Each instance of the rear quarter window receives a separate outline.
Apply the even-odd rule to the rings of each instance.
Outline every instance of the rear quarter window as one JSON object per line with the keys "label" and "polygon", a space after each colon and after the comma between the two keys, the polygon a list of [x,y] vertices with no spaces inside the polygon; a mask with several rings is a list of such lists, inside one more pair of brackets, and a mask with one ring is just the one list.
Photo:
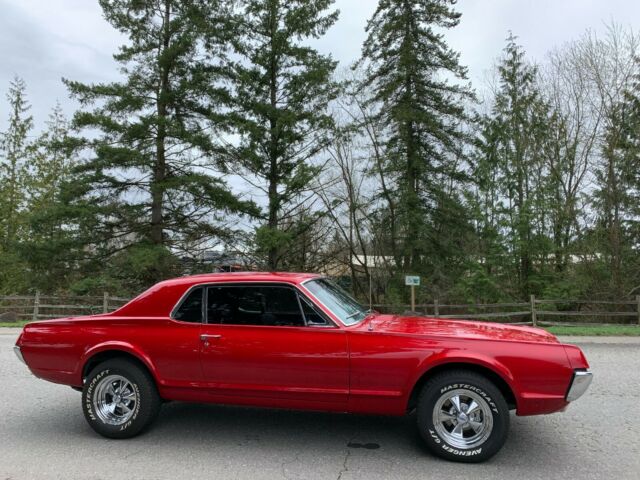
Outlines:
{"label": "rear quarter window", "polygon": [[173,314],[173,318],[179,321],[191,323],[202,323],[204,315],[203,314],[203,299],[204,289],[201,287],[197,287],[187,294]]}

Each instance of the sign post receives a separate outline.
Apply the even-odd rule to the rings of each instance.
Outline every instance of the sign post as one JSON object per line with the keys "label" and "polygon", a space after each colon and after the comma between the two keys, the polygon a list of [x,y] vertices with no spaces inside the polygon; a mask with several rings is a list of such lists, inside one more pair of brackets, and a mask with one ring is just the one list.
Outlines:
{"label": "sign post", "polygon": [[419,276],[407,276],[409,275],[405,276],[405,285],[411,287],[411,311],[415,313],[415,288],[416,286],[420,286],[420,280],[421,280]]}

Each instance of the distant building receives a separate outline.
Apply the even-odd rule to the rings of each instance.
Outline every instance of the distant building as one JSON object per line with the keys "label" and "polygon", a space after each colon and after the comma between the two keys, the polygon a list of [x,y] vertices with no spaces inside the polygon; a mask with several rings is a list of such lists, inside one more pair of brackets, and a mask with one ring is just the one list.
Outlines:
{"label": "distant building", "polygon": [[[367,271],[371,272],[380,269],[385,270],[395,266],[395,259],[391,256],[363,255],[352,255],[350,261],[356,273],[362,275]],[[334,260],[325,264],[321,269],[320,273],[334,277],[347,276],[351,274],[351,269],[349,264],[345,261]]]}
{"label": "distant building", "polygon": [[211,265],[211,272],[229,272],[252,271],[257,271],[257,266],[241,255],[233,252],[205,251],[201,257],[201,262],[207,265]]}

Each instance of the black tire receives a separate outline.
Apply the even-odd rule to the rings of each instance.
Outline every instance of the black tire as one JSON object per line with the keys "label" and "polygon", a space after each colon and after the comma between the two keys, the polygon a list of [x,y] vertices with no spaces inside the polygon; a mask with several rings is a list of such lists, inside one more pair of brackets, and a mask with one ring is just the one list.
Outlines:
{"label": "black tire", "polygon": [[[154,421],[159,412],[161,405],[161,400],[154,381],[146,369],[127,359],[112,359],[104,362],[95,367],[88,375],[85,382],[82,397],[83,412],[88,423],[96,432],[105,437],[117,439],[131,438],[139,434]],[[106,414],[98,407],[106,403],[101,401],[103,390],[117,392],[117,386],[127,385],[123,391],[128,400],[124,407],[116,407],[111,423],[105,418]],[[111,405],[114,401],[114,396],[107,393],[107,399],[111,398]],[[129,412],[125,413],[123,408],[127,408]],[[128,384],[124,381],[118,379],[125,379]]]}
{"label": "black tire", "polygon": [[[463,370],[440,373],[428,380],[422,389],[418,400],[417,411],[418,429],[428,448],[436,455],[448,460],[467,463],[476,463],[484,461],[495,455],[503,446],[507,438],[509,427],[509,408],[499,389],[490,381],[480,374]],[[477,406],[471,416],[465,415],[474,400]],[[448,419],[436,426],[433,417],[437,416]],[[455,406],[456,396],[461,412]]]}

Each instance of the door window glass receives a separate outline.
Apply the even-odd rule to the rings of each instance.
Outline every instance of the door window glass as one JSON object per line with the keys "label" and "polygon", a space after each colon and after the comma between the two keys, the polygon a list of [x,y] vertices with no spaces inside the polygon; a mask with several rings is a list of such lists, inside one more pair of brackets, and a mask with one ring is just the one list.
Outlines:
{"label": "door window glass", "polygon": [[276,286],[248,286],[212,286],[208,288],[207,299],[207,323],[214,324],[250,325],[273,326],[304,326],[305,322],[298,301],[297,294],[293,288]]}

